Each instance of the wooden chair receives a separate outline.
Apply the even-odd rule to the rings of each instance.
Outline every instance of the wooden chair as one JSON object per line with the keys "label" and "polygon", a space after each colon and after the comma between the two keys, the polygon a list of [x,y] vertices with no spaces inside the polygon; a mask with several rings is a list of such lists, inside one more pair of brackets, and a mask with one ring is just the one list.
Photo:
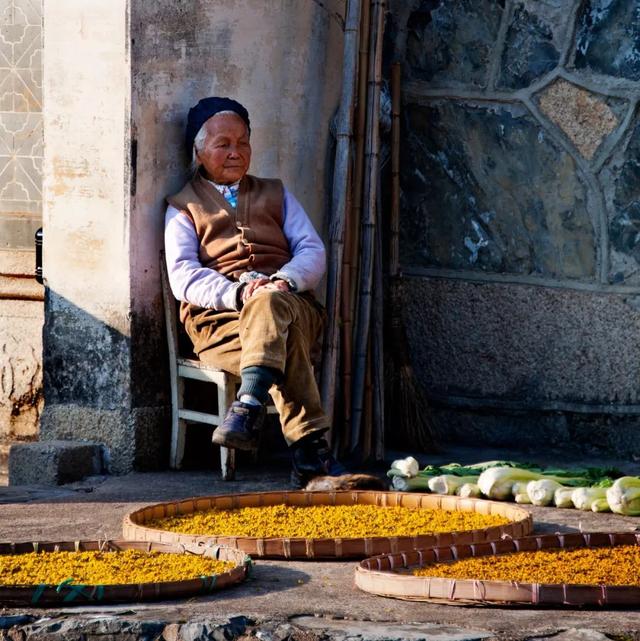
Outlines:
{"label": "wooden chair", "polygon": [[[195,359],[181,357],[179,353],[178,332],[179,321],[176,311],[176,301],[170,289],[164,253],[160,254],[160,269],[167,336],[171,383],[171,404],[172,408],[171,433],[170,466],[173,470],[181,468],[184,455],[186,426],[187,421],[217,426],[222,422],[228,408],[235,398],[237,387],[240,382],[239,378],[222,370],[206,365]],[[184,408],[184,379],[196,380],[214,384],[217,388],[218,414],[211,414]],[[223,480],[233,480],[235,476],[235,450],[221,447],[220,452],[221,471]]]}

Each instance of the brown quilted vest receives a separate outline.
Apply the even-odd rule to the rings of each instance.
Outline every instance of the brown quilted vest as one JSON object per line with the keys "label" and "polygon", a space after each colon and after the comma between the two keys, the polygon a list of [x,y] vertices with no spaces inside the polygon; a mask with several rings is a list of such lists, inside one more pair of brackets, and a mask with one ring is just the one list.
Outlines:
{"label": "brown quilted vest", "polygon": [[[180,192],[166,199],[169,203],[190,217],[193,222],[200,242],[199,257],[202,265],[219,272],[236,281],[243,272],[255,270],[270,275],[277,271],[291,259],[288,242],[282,230],[283,220],[284,189],[280,180],[259,178],[249,175],[243,177],[239,186],[237,208],[233,208],[216,188],[198,173]],[[183,321],[189,310],[195,306],[183,303],[181,307],[181,317]]]}

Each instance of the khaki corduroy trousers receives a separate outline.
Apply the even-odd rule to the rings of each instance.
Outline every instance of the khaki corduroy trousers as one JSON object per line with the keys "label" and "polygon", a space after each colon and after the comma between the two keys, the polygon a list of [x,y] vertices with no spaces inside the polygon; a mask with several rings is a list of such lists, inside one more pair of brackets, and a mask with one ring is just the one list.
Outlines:
{"label": "khaki corduroy trousers", "polygon": [[313,360],[323,330],[325,315],[322,307],[310,293],[299,294],[269,290],[264,290],[257,293],[248,300],[240,312],[207,310],[186,319],[185,328],[201,361],[236,375],[247,366],[264,366],[276,369],[282,374],[281,380],[271,388],[270,392],[279,415],[284,437],[289,445],[314,431],[322,431],[328,427],[328,420],[323,410],[313,368]]}

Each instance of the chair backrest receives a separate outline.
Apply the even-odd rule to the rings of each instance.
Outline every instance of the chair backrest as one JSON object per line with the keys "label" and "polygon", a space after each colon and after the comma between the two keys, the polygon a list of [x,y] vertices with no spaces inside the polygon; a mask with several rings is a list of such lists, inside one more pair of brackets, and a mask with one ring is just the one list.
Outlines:
{"label": "chair backrest", "polygon": [[176,310],[176,300],[173,295],[170,287],[165,257],[165,252],[161,250],[159,263],[160,271],[163,302],[166,326],[167,338],[169,353],[172,360],[178,357],[179,353],[178,338],[178,320]]}

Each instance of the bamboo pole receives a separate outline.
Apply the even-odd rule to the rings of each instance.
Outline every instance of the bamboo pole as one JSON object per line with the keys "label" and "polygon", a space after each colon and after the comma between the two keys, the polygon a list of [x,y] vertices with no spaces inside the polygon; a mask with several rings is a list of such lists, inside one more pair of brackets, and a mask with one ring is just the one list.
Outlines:
{"label": "bamboo pole", "polygon": [[341,432],[342,439],[341,449],[346,450],[349,446],[350,434],[348,428],[351,418],[352,365],[353,356],[352,349],[354,327],[353,327],[355,284],[358,261],[353,259],[358,255],[357,245],[359,236],[357,232],[360,222],[364,148],[364,133],[366,121],[366,96],[368,64],[368,41],[371,0],[363,0],[361,14],[359,46],[357,108],[354,133],[355,159],[353,164],[349,206],[345,226],[345,243],[342,278],[341,309],[342,322],[341,329],[341,350],[343,419],[342,424],[346,427]]}
{"label": "bamboo pole", "polygon": [[375,0],[373,8],[373,14],[375,22],[370,35],[371,44],[370,49],[373,53],[369,58],[369,77],[367,115],[367,139],[365,148],[366,166],[364,192],[366,199],[363,207],[360,276],[361,287],[358,298],[358,310],[355,339],[355,360],[352,395],[351,449],[355,450],[359,443],[363,409],[366,366],[371,310],[371,293],[374,261],[377,191],[379,164],[379,126],[380,92],[382,69],[382,53],[385,7],[385,0]]}
{"label": "bamboo pole", "polygon": [[389,258],[389,269],[390,275],[393,279],[399,275],[399,229],[400,207],[400,119],[401,97],[401,64],[396,62],[392,65],[391,72],[392,112],[391,145],[391,204],[390,227]]}
{"label": "bamboo pole", "polygon": [[[365,137],[367,116],[367,103],[369,80],[369,58],[371,54],[370,48],[371,18],[371,7],[374,0],[364,0],[360,55],[360,71],[358,81],[358,107],[356,123],[356,146],[354,180],[353,187],[354,195],[353,199],[354,207],[353,219],[354,223],[352,239],[352,256],[358,256],[359,252],[360,229],[362,210],[364,170]],[[358,260],[352,261],[350,277],[351,287],[352,315],[354,312],[353,305],[357,301],[358,289]]]}
{"label": "bamboo pole", "polygon": [[360,431],[362,432],[359,449],[362,461],[368,461],[371,456],[373,441],[372,428],[374,423],[373,418],[373,391],[372,387],[373,371],[371,336],[370,338],[367,351],[365,380],[363,400],[363,422],[364,428]]}
{"label": "bamboo pole", "polygon": [[350,167],[349,189],[346,208],[344,255],[341,283],[341,309],[340,364],[342,376],[341,393],[342,404],[340,418],[334,415],[334,424],[339,426],[339,436],[334,444],[336,455],[346,450],[348,446],[350,417],[351,413],[351,400],[350,396],[352,368],[352,338],[353,326],[351,310],[351,289],[349,281],[352,252],[351,241],[353,222],[352,218],[353,210],[352,200],[353,190],[352,178],[353,172]]}
{"label": "bamboo pole", "polygon": [[[375,240],[374,281],[373,295],[372,348],[372,364],[373,420],[373,453],[375,460],[384,460],[385,404],[384,400],[385,378],[384,341],[384,285],[382,251],[382,232],[381,223],[376,226]],[[378,202],[378,212],[382,212],[381,179],[379,174],[379,184],[377,192]]]}
{"label": "bamboo pole", "polygon": [[[325,336],[325,344],[322,373],[321,394],[324,408],[332,425],[334,413],[334,400],[336,388],[336,375],[339,345],[339,319],[342,265],[344,246],[345,213],[347,201],[348,180],[351,152],[351,138],[353,131],[353,117],[358,51],[358,36],[361,8],[361,0],[349,0],[346,14],[344,44],[342,90],[336,130],[336,156],[334,169],[331,217],[329,228],[329,261],[327,279],[327,311],[328,321]],[[327,436],[331,439],[332,435],[330,431]]]}

